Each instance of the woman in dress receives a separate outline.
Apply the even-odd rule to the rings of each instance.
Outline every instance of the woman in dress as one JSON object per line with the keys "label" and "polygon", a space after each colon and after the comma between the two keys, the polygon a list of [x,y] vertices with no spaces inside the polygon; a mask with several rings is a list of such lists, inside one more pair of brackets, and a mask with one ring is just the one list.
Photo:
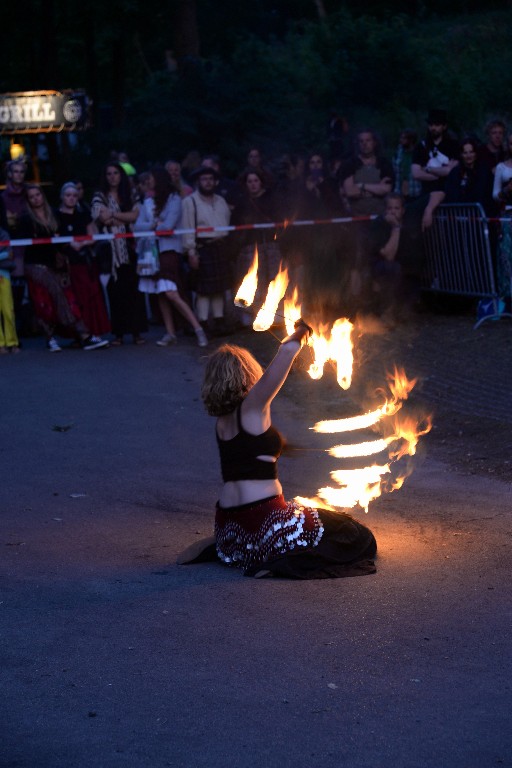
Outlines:
{"label": "woman in dress", "polygon": [[[132,334],[134,344],[142,344],[146,341],[139,335],[147,329],[147,323],[144,300],[138,289],[135,249],[132,241],[126,238],[119,238],[111,241],[105,249],[108,255],[107,267],[103,266],[103,270],[107,269],[110,275],[107,286],[110,309],[112,331],[115,338],[111,343],[115,346],[123,344],[125,334]],[[125,234],[138,217],[138,210],[132,201],[132,190],[127,174],[118,162],[110,162],[105,167],[101,177],[100,188],[93,196],[91,208],[93,220],[100,231],[116,234]]]}
{"label": "woman in dress", "polygon": [[[82,318],[78,304],[72,288],[66,258],[52,242],[26,247],[24,256],[26,276],[35,313],[45,332],[49,351],[60,352],[60,347],[54,336],[57,329],[64,334],[76,338],[83,350],[89,350],[107,346],[108,342],[94,336]],[[26,187],[27,210],[20,220],[20,238],[52,238],[57,235],[58,227],[57,219],[41,189],[38,185],[31,184]]]}
{"label": "woman in dress", "polygon": [[283,439],[271,422],[271,404],[286,380],[294,360],[312,331],[301,319],[296,323],[294,333],[283,340],[276,355],[264,372],[253,356],[245,349],[231,345],[224,345],[211,355],[206,366],[201,396],[209,414],[217,417],[216,434],[224,483],[216,508],[214,537],[191,546],[177,560],[181,563],[198,562],[218,557],[224,563],[243,569],[246,575],[258,577],[273,575],[304,579],[341,577],[374,572],[375,538],[369,529],[345,513],[305,507],[294,501],[285,501],[277,470],[277,462],[283,446]]}
{"label": "woman in dress", "polygon": [[[177,310],[185,320],[189,322],[195,332],[199,347],[205,347],[208,342],[203,329],[184,297],[181,274],[182,243],[179,235],[157,237],[159,268],[155,275],[139,278],[139,289],[142,293],[157,294],[159,306],[166,330],[163,338],[156,342],[158,346],[169,346],[177,342],[173,317],[173,309]],[[149,186],[152,194],[146,197],[140,209],[135,227],[136,231],[172,230],[180,227],[181,218],[181,197],[173,185],[166,170],[156,167],[151,172]],[[137,248],[144,250],[148,245],[147,241],[155,238],[142,238]]]}
{"label": "woman in dress", "polygon": [[508,311],[510,311],[510,306],[512,287],[512,134],[509,134],[507,140],[508,159],[498,164],[495,170],[493,190],[493,197],[500,207],[502,216],[500,241],[498,247],[497,271],[498,289],[498,295],[508,301]]}
{"label": "woman in dress", "polygon": [[[91,246],[82,242],[72,242],[67,245],[61,246],[63,254],[67,257],[72,287],[78,303],[82,317],[86,324],[93,334],[98,335],[110,332],[110,324],[100,281],[98,266]],[[59,235],[76,237],[93,234],[94,229],[90,214],[86,209],[79,209],[79,190],[74,182],[68,182],[63,185],[60,194],[60,206],[56,213]]]}

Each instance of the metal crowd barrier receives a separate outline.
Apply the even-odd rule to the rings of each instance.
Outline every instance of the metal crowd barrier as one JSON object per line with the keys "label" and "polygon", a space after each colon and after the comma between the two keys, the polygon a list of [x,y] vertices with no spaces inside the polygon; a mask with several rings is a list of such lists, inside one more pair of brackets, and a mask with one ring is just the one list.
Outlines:
{"label": "metal crowd barrier", "polygon": [[492,302],[491,311],[476,322],[475,329],[484,321],[512,315],[500,311],[499,299],[496,288],[491,247],[489,236],[489,223],[482,207],[478,202],[469,204],[442,204],[436,209],[432,226],[424,233],[425,259],[423,289],[432,292],[487,299]]}

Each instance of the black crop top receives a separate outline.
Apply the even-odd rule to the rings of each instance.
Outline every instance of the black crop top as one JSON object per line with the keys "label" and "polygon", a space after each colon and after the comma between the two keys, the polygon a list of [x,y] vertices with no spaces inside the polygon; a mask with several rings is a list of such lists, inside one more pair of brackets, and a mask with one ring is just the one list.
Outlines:
{"label": "black crop top", "polygon": [[[228,440],[221,440],[216,432],[220,456],[222,475],[224,482],[244,480],[262,480],[277,479],[277,460],[281,453],[283,445],[283,440],[278,430],[271,426],[262,434],[254,435],[245,431],[241,425],[240,405],[237,409],[237,421],[239,432],[232,438]],[[275,461],[262,460],[257,457],[262,455],[275,457]]]}

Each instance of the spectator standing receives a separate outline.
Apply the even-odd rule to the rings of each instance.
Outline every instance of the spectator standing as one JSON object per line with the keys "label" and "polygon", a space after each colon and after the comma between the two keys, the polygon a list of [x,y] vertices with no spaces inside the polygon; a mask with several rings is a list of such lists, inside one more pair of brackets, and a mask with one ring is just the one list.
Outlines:
{"label": "spectator standing", "polygon": [[361,216],[384,213],[385,205],[384,198],[391,192],[394,185],[394,174],[392,164],[382,155],[380,143],[375,132],[370,129],[363,129],[358,132],[356,139],[356,150],[352,159],[341,166],[339,176],[345,196],[349,202],[351,212],[356,216]]}
{"label": "spectator standing", "polygon": [[506,126],[504,122],[500,120],[491,120],[486,126],[485,133],[487,141],[478,147],[478,161],[484,163],[493,173],[498,163],[504,162],[506,158],[505,140],[506,134]]}
{"label": "spectator standing", "polygon": [[263,155],[260,149],[254,146],[249,149],[246,158],[246,167],[239,178],[238,181],[243,190],[243,177],[246,170],[250,169],[259,171],[265,177],[265,189],[270,190],[272,189],[275,183],[274,176],[264,163]]}
{"label": "spectator standing", "polygon": [[201,166],[206,167],[213,168],[218,175],[218,181],[215,192],[224,198],[232,210],[240,195],[240,190],[236,182],[223,175],[219,156],[212,154],[203,156]]}
{"label": "spectator standing", "polygon": [[491,171],[485,163],[479,159],[477,142],[474,138],[468,137],[461,140],[460,151],[460,163],[452,169],[446,178],[443,202],[448,203],[480,203],[488,217],[494,216],[498,213],[493,197],[493,176]]}
{"label": "spectator standing", "polygon": [[[343,194],[348,202],[352,215],[369,217],[383,214],[385,209],[385,197],[392,191],[394,184],[394,174],[392,164],[383,156],[377,136],[373,130],[365,128],[357,133],[354,157],[340,167],[339,176]],[[366,249],[369,222],[365,221],[352,226],[352,243],[349,247],[347,263],[350,296],[358,302],[364,299],[370,287],[370,255]]]}
{"label": "spectator standing", "polygon": [[77,210],[86,213],[91,219],[91,208],[85,199],[85,190],[84,183],[79,179],[73,179],[72,182],[75,186],[77,190],[78,194],[78,201],[76,207]]}
{"label": "spectator standing", "polygon": [[189,195],[193,193],[193,188],[185,182],[182,176],[181,169],[181,165],[178,161],[171,159],[166,162],[164,167],[170,178],[171,182],[181,198],[187,197]]}
{"label": "spectator standing", "polygon": [[[175,234],[157,237],[159,254],[159,270],[155,275],[139,278],[139,291],[149,294],[156,294],[166,331],[163,337],[155,343],[162,347],[177,343],[172,310],[176,310],[190,323],[196,334],[199,347],[207,346],[207,340],[204,331],[184,297],[182,282],[181,260],[182,246],[181,236]],[[155,167],[150,174],[150,189],[152,193],[141,206],[135,227],[137,231],[172,230],[180,227],[182,203],[178,190],[173,186],[168,173],[164,168]],[[142,241],[140,247],[148,247]]]}
{"label": "spectator standing", "polygon": [[450,137],[448,129],[447,111],[439,109],[431,109],[427,117],[427,124],[428,130],[426,138],[416,146],[413,153],[412,162],[412,176],[422,184],[422,196],[419,201],[422,209],[422,229],[427,228],[431,226],[434,211],[443,200],[444,182],[449,173],[458,164],[459,149],[458,142]]}
{"label": "spectator standing", "polygon": [[[196,314],[204,330],[206,329],[211,311],[215,333],[220,335],[228,332],[224,312],[225,292],[229,290],[232,282],[229,256],[225,241],[226,233],[215,229],[229,225],[231,212],[225,200],[214,192],[219,174],[212,168],[199,167],[194,177],[197,181],[197,189],[182,201],[183,210],[182,221],[183,228],[195,231],[183,235],[183,244],[187,254],[196,295]],[[213,228],[208,232],[196,232],[197,228]]]}
{"label": "spectator standing", "polygon": [[496,166],[494,178],[493,195],[501,210],[501,234],[498,249],[497,270],[498,292],[501,297],[508,299],[508,311],[510,311],[510,300],[512,289],[512,133],[507,136],[508,154],[508,159]]}
{"label": "spectator standing", "polygon": [[[43,327],[47,340],[47,347],[50,352],[60,352],[61,349],[54,336],[57,329],[76,339],[84,350],[90,350],[107,346],[108,342],[92,335],[81,317],[79,308],[71,286],[66,260],[53,242],[26,247],[24,256],[25,271],[36,316]],[[28,185],[26,189],[27,207],[19,222],[19,235],[23,238],[53,238],[59,229],[56,218],[39,185]]]}
{"label": "spectator standing", "polygon": [[[144,300],[138,289],[138,280],[136,265],[135,249],[132,242],[124,237],[108,242],[108,248],[103,249],[108,253],[107,268],[110,276],[107,285],[107,290],[110,308],[112,331],[115,337],[111,344],[117,346],[123,343],[125,334],[132,334],[134,344],[142,344],[146,341],[139,335],[147,329],[147,324]],[[132,224],[136,221],[138,214],[137,206],[133,203],[131,185],[125,172],[119,163],[111,162],[106,165],[101,176],[100,188],[93,196],[91,209],[93,220],[100,231],[121,235],[126,234]]]}
{"label": "spectator standing", "polygon": [[[99,272],[93,249],[89,244],[81,242],[72,242],[61,247],[61,252],[67,259],[72,288],[78,304],[82,318],[89,329],[93,334],[98,336],[110,332],[111,328],[99,276]],[[90,214],[79,208],[79,191],[73,181],[63,184],[60,193],[60,206],[56,213],[59,235],[75,237],[93,234],[94,229]]]}
{"label": "spectator standing", "polygon": [[[7,231],[12,239],[19,237],[19,223],[22,216],[27,210],[25,191],[26,185],[25,181],[27,169],[25,162],[21,160],[13,160],[8,163],[6,169],[6,186],[2,194],[2,200],[5,211]],[[24,266],[23,257],[24,249],[20,247],[14,247],[11,252],[14,263],[14,268],[11,273],[11,287],[13,296],[15,315],[19,321],[23,314],[24,298],[26,294],[26,284],[24,278]],[[32,318],[25,318],[23,325],[31,325]]]}
{"label": "spectator standing", "polygon": [[[276,229],[250,229],[237,232],[232,236],[237,249],[235,273],[236,288],[238,288],[249,269],[254,257],[255,247],[258,251],[258,285],[252,309],[256,314],[264,301],[269,283],[278,273],[282,256],[276,237]],[[245,192],[233,210],[232,223],[237,226],[280,221],[282,217],[274,194],[265,188],[265,177],[259,170],[249,169],[244,174]],[[242,325],[252,324],[251,310],[245,311],[239,310]]]}
{"label": "spectator standing", "polygon": [[[11,284],[10,274],[14,267],[14,263],[10,257],[10,249],[6,246],[0,246],[0,354],[13,353],[19,352],[19,342],[16,330],[14,308]],[[0,241],[9,240],[9,233],[2,227],[0,227]]]}
{"label": "spectator standing", "polygon": [[422,194],[421,182],[415,179],[412,174],[412,162],[413,152],[417,144],[417,133],[409,129],[405,129],[400,132],[398,144],[397,148],[393,157],[393,166],[395,177],[394,192],[400,195],[406,202],[417,198]]}

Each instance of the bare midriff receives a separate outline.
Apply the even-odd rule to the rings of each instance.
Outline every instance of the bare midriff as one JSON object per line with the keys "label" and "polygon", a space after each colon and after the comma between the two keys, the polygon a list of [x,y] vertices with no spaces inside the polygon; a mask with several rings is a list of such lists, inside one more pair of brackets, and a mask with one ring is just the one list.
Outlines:
{"label": "bare midriff", "polygon": [[268,480],[248,480],[230,481],[225,483],[222,489],[219,500],[219,505],[223,508],[235,507],[256,502],[273,496],[282,494],[282,487],[280,481],[276,479]]}

